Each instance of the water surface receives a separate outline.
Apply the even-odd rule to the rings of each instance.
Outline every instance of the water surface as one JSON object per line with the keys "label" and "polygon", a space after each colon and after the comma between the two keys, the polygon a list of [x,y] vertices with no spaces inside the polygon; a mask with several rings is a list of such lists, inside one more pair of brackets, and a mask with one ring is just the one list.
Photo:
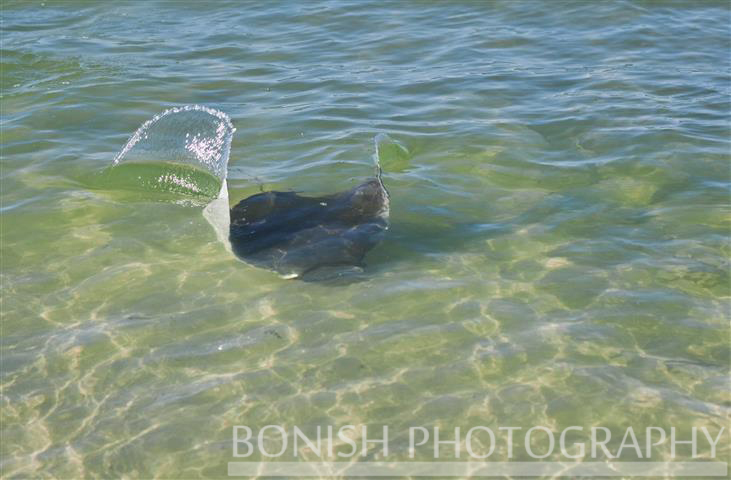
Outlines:
{"label": "water surface", "polygon": [[[675,427],[687,438],[692,425],[716,430],[729,424],[729,208],[730,9],[727,2],[342,2],[267,3],[87,2],[5,2],[2,7],[2,413],[1,469],[7,478],[226,477],[233,425],[390,425],[395,459],[407,459],[407,427],[546,426],[558,431],[571,425],[608,427],[616,434],[610,445],[615,451],[626,428]],[[294,190],[313,195],[347,189],[372,174],[373,136],[384,132],[409,148],[383,175],[391,196],[391,231],[369,255],[366,281],[338,287],[287,280],[237,261],[218,240],[196,205],[90,188],[86,176],[107,167],[138,125],[167,108],[200,103],[229,113],[235,126],[228,176],[232,204],[263,189]],[[716,456],[729,461],[728,441]],[[507,459],[501,449],[490,460]]]}

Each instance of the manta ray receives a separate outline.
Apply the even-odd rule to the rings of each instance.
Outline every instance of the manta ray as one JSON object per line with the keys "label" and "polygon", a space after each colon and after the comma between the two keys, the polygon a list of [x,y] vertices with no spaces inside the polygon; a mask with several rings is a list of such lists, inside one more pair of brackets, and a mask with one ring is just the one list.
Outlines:
{"label": "manta ray", "polygon": [[293,192],[268,191],[243,199],[230,210],[230,229],[229,238],[233,252],[241,259],[253,265],[273,270],[286,278],[301,278],[305,280],[318,280],[362,272],[364,255],[379,243],[389,224],[389,195],[382,181],[379,171],[377,176],[366,181],[349,190],[320,197],[303,196]]}
{"label": "manta ray", "polygon": [[348,190],[317,197],[282,191],[267,191],[245,198],[230,209],[227,182],[227,170],[230,147],[235,129],[229,117],[223,112],[199,104],[168,108],[141,125],[114,159],[111,171],[121,168],[120,164],[157,165],[156,174],[150,179],[133,176],[141,186],[151,186],[161,191],[200,194],[201,190],[193,178],[173,170],[167,171],[165,165],[180,167],[187,166],[204,170],[221,181],[219,195],[208,202],[202,213],[213,227],[219,240],[240,259],[251,265],[272,270],[287,278],[300,278],[304,280],[324,280],[357,274],[363,271],[365,254],[380,242],[389,225],[389,194],[384,185],[379,160],[379,145],[394,146],[406,151],[385,134],[376,135],[375,176]]}

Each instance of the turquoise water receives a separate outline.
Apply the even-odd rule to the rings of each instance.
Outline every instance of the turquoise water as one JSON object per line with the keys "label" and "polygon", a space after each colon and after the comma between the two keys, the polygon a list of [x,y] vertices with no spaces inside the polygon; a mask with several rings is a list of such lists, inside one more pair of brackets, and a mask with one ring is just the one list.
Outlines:
{"label": "turquoise water", "polygon": [[[317,425],[390,425],[392,460],[408,460],[408,426],[467,430],[474,425],[564,428],[604,426],[614,433],[608,447],[616,452],[626,428],[673,427],[687,440],[691,427],[728,430],[731,407],[729,301],[731,11],[727,2],[307,2],[303,3],[59,2],[3,2],[1,91],[2,127],[2,332],[0,469],[6,478],[224,478],[232,460],[232,426],[296,425],[310,433]],[[391,196],[391,228],[383,243],[367,255],[366,281],[338,286],[292,281],[236,261],[194,205],[89,187],[88,175],[106,168],[140,124],[169,107],[198,103],[227,112],[236,127],[227,174],[232,203],[266,188],[317,194],[346,189],[372,174],[373,137],[385,132],[409,150],[394,156],[383,177]],[[727,463],[731,454],[727,435],[715,455]],[[671,459],[665,442],[652,459]],[[676,459],[691,459],[690,448],[681,446]],[[532,460],[517,446],[514,460]],[[500,447],[488,460],[508,459]],[[701,443],[701,457],[709,459],[707,443]],[[566,460],[556,451],[546,460]]]}

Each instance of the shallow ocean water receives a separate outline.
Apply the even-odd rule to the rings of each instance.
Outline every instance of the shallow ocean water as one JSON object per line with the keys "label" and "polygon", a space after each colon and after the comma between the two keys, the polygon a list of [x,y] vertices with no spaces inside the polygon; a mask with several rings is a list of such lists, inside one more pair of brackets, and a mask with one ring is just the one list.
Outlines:
{"label": "shallow ocean water", "polygon": [[[729,244],[731,10],[727,2],[400,2],[210,3],[154,2],[5,2],[2,7],[1,135],[2,139],[2,330],[0,470],[6,478],[226,478],[233,426],[295,425],[310,433],[319,425],[390,426],[392,459],[406,460],[409,426],[467,430],[474,425],[564,428],[604,426],[614,433],[609,447],[616,452],[626,428],[673,427],[686,439],[692,427],[728,430],[730,409]],[[374,135],[386,132],[410,151],[383,172],[391,197],[391,228],[383,243],[367,255],[366,281],[336,286],[287,280],[237,261],[216,238],[200,207],[89,188],[86,176],[107,167],[137,126],[168,107],[199,103],[227,112],[236,127],[227,176],[232,204],[264,188],[320,194],[348,188],[370,174]],[[716,458],[729,462],[729,441],[720,443]],[[656,450],[658,458],[670,459],[667,443]],[[515,460],[530,460],[524,449],[516,449]],[[689,448],[679,447],[679,459],[691,458]],[[500,447],[489,460],[508,459]],[[567,460],[556,451],[547,460]]]}

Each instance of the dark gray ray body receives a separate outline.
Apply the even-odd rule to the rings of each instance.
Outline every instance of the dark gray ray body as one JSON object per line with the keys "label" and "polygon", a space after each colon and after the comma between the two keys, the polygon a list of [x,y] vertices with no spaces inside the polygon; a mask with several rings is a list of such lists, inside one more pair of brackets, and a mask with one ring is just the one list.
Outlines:
{"label": "dark gray ray body", "polygon": [[365,254],[379,242],[388,226],[389,204],[388,194],[379,178],[373,178],[347,191],[320,197],[301,196],[293,192],[270,191],[254,195],[243,200],[230,210],[230,240],[234,253],[243,260],[257,266],[271,269],[285,276],[309,279],[325,279],[347,272],[359,271],[362,267]]}

